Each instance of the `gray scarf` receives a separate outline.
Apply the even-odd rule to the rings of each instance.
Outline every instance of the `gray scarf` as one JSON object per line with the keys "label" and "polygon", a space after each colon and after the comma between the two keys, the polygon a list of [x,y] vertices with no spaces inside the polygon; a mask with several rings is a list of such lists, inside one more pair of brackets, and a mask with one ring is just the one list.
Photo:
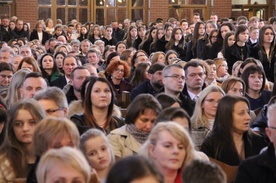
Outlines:
{"label": "gray scarf", "polygon": [[145,132],[140,130],[136,128],[134,124],[127,124],[126,127],[126,131],[130,133],[140,144],[143,144],[146,140],[147,139],[150,132]]}

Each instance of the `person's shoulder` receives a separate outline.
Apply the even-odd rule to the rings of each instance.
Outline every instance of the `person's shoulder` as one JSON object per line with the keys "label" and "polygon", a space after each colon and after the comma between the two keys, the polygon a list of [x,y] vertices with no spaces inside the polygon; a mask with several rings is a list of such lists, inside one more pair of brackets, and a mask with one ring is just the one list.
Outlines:
{"label": "person's shoulder", "polygon": [[127,136],[128,134],[128,132],[126,130],[126,125],[124,125],[120,127],[111,131],[109,135],[118,135]]}

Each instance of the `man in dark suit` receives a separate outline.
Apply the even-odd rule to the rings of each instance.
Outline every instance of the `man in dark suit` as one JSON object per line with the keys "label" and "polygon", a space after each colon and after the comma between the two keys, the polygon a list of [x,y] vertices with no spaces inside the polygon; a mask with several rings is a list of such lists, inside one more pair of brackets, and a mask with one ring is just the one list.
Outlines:
{"label": "man in dark suit", "polygon": [[2,18],[1,16],[1,21],[0,36],[0,41],[3,41],[8,42],[9,40],[9,35],[8,37],[9,31],[9,18],[7,16],[3,16]]}
{"label": "man in dark suit", "polygon": [[19,19],[17,19],[16,22],[16,26],[14,30],[10,31],[9,35],[9,39],[13,39],[24,38],[28,40],[29,40],[29,36],[28,32],[23,29],[23,20]]}
{"label": "man in dark suit", "polygon": [[131,92],[131,100],[132,102],[137,95],[144,93],[148,93],[154,95],[163,87],[163,85],[162,78],[163,80],[162,72],[165,66],[164,64],[158,62],[152,65],[151,65],[148,71],[148,72],[150,76],[150,80],[147,80],[142,83],[134,88]]}
{"label": "man in dark suit", "polygon": [[118,26],[118,22],[116,21],[112,21],[112,29],[113,27],[112,37],[116,38],[118,41],[122,41],[125,35],[125,34],[124,30],[120,29]]}
{"label": "man in dark suit", "polygon": [[71,73],[75,67],[76,68],[78,66],[76,58],[72,56],[66,56],[63,60],[63,67],[62,67],[64,71],[64,75],[59,77],[59,78],[55,80],[50,83],[50,86],[55,86],[61,89],[63,89],[64,86],[68,83],[70,83],[70,77]]}

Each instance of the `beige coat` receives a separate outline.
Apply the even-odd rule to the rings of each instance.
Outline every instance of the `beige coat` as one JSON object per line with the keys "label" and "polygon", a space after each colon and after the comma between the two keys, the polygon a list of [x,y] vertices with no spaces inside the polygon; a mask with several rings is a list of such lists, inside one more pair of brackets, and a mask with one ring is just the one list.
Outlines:
{"label": "beige coat", "polygon": [[10,162],[7,158],[6,155],[0,155],[0,182],[6,183],[13,182],[15,179],[15,174],[11,166]]}
{"label": "beige coat", "polygon": [[139,149],[140,149],[141,145],[131,134],[126,131],[126,125],[125,125],[121,127],[110,132],[110,133],[108,136],[108,138],[113,149],[115,156],[120,157],[118,158],[129,156],[138,153]]}

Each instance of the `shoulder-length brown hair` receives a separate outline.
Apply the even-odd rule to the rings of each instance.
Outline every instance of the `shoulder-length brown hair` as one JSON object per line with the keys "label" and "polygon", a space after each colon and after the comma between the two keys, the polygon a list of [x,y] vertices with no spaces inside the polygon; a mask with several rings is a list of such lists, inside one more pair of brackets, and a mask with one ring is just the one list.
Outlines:
{"label": "shoulder-length brown hair", "polygon": [[[87,85],[86,93],[85,91],[85,97],[83,102],[84,106],[84,112],[85,124],[86,126],[90,126],[94,128],[96,127],[96,120],[93,114],[92,107],[91,95],[92,89],[95,83],[98,82],[106,83],[108,86],[111,92],[111,101],[108,107],[108,112],[106,118],[106,123],[104,127],[105,128],[106,128],[110,125],[111,125],[110,127],[111,129],[115,129],[115,128],[114,124],[111,123],[112,117],[113,108],[114,102],[114,93],[111,85],[105,78],[101,78],[91,77],[89,82],[85,85]],[[85,87],[84,85],[83,87]]]}

